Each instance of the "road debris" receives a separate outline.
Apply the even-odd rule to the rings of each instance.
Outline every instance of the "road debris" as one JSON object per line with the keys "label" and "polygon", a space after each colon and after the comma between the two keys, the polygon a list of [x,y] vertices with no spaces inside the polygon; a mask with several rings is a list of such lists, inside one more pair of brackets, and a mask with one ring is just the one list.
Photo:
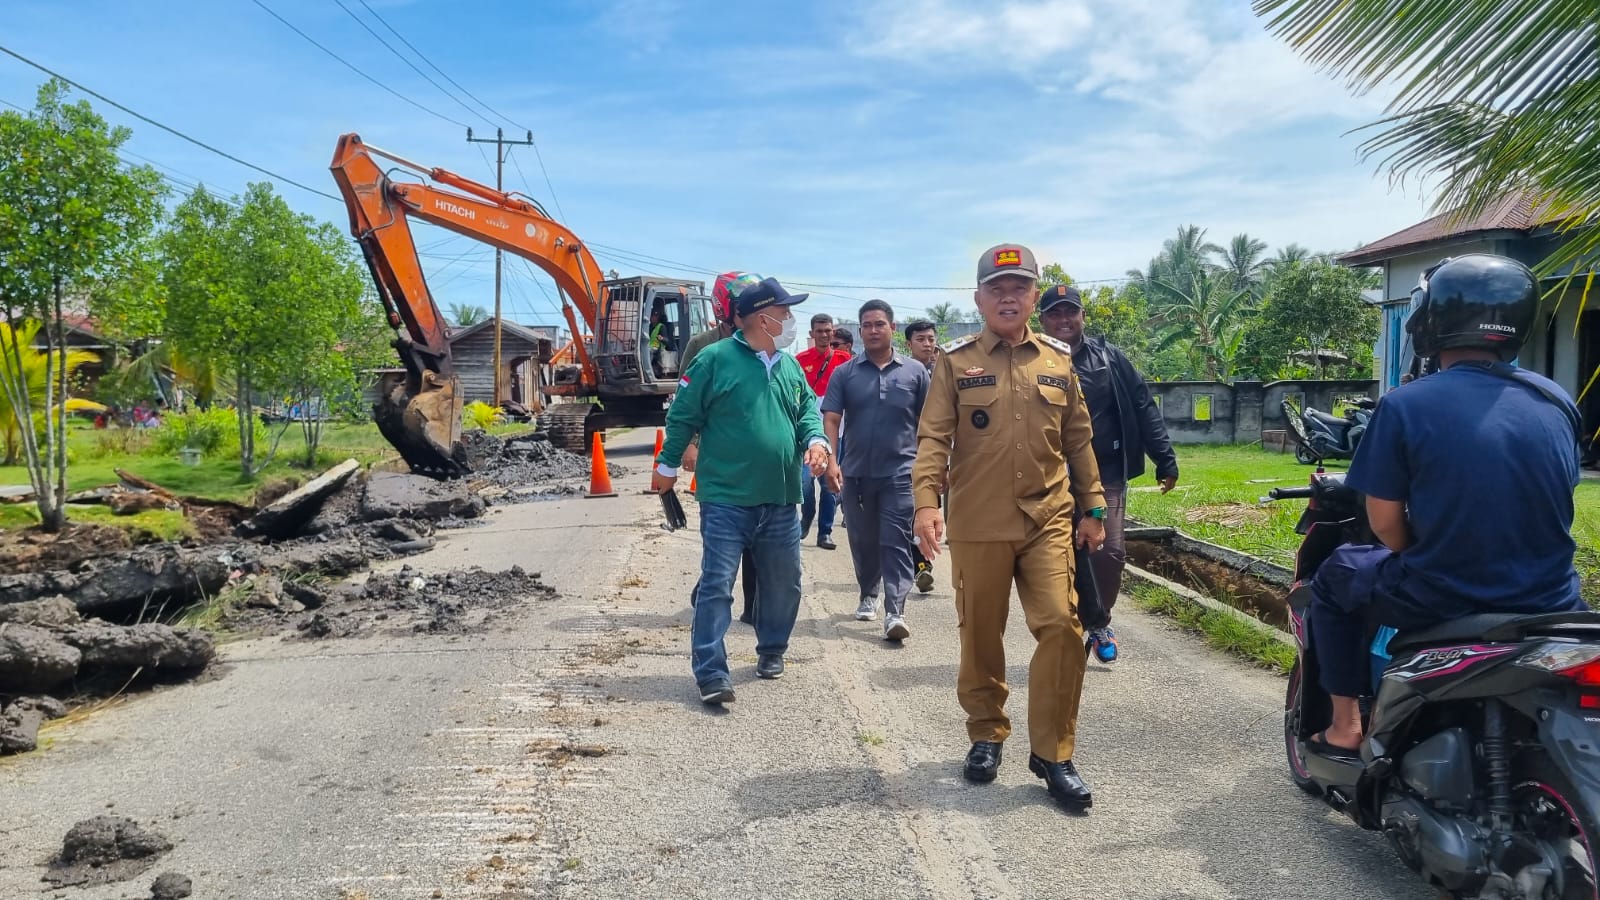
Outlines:
{"label": "road debris", "polygon": [[151,886],[151,900],[182,900],[193,895],[192,881],[188,876],[175,872],[166,872],[158,876]]}
{"label": "road debris", "polygon": [[[581,494],[586,487],[590,472],[589,459],[556,447],[541,432],[504,439],[479,431],[463,433],[462,442],[472,469],[470,486],[481,495],[500,503],[517,503]],[[627,470],[614,464],[607,467],[614,477],[621,477]]]}
{"label": "road debris", "polygon": [[285,612],[245,609],[225,621],[231,628],[260,631],[278,626],[307,639],[354,636],[379,630],[391,633],[460,634],[480,631],[494,621],[494,612],[526,603],[554,599],[557,593],[541,581],[539,573],[530,573],[517,566],[505,571],[495,572],[474,568],[426,575],[406,565],[393,573],[372,573],[363,585],[350,585],[330,592],[320,609]]}
{"label": "road debris", "polygon": [[56,888],[105,884],[135,877],[152,868],[159,857],[173,849],[172,843],[164,836],[125,817],[98,816],[76,823],[66,834],[60,854],[50,861],[44,880]]}

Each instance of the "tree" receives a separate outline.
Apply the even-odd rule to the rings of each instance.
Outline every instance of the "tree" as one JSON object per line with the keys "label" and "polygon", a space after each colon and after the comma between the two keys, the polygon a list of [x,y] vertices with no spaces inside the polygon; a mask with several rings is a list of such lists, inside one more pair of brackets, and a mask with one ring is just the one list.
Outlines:
{"label": "tree", "polygon": [[[241,470],[245,478],[252,478],[273,459],[278,440],[259,458],[255,444],[256,397],[290,397],[311,414],[320,396],[350,379],[350,359],[340,351],[348,324],[359,317],[362,279],[346,244],[332,227],[293,212],[268,184],[253,184],[230,205],[199,187],[174,210],[174,224],[164,236],[167,336],[188,350],[206,357],[231,374],[239,410]],[[307,435],[313,461],[319,425]]]}
{"label": "tree", "polygon": [[1237,314],[1249,296],[1246,292],[1233,289],[1225,283],[1225,275],[1210,271],[1192,272],[1187,285],[1163,280],[1160,284],[1172,299],[1153,317],[1152,322],[1163,333],[1158,350],[1184,343],[1189,345],[1192,369],[1204,372],[1206,379],[1215,381],[1230,376],[1240,347],[1242,325],[1238,322]]}
{"label": "tree", "polygon": [[1232,289],[1246,292],[1253,296],[1259,296],[1267,264],[1264,256],[1268,244],[1241,232],[1233,238],[1228,246],[1220,250],[1222,269],[1226,271]]}
{"label": "tree", "polygon": [[1138,286],[1152,311],[1158,311],[1170,303],[1179,302],[1177,291],[1192,283],[1196,277],[1215,268],[1210,259],[1210,255],[1222,252],[1220,247],[1205,240],[1206,229],[1193,225],[1179,226],[1175,237],[1164,242],[1162,251],[1153,258],[1145,270],[1128,270],[1130,281]]}
{"label": "tree", "polygon": [[[53,369],[46,357],[46,353],[33,347],[42,326],[38,321],[29,320],[16,329],[0,320],[0,379],[24,385],[31,400],[30,410],[24,410],[11,400],[10,391],[0,392],[0,434],[4,447],[4,457],[0,465],[16,465],[21,458],[22,438],[25,423],[37,424],[34,419],[52,406],[45,400],[50,383],[48,371],[65,371],[69,378],[83,365],[97,361],[98,355],[84,350],[57,351]],[[67,398],[58,406],[62,412],[105,410],[100,404],[77,398]],[[36,433],[41,429],[32,427],[27,429]],[[40,410],[37,416],[31,410]]]}
{"label": "tree", "polygon": [[32,427],[19,427],[18,438],[34,489],[43,529],[54,533],[64,526],[67,455],[65,405],[70,364],[62,320],[70,307],[102,285],[127,280],[159,218],[161,189],[158,173],[147,167],[124,167],[116,152],[131,134],[127,129],[108,127],[87,102],[67,103],[67,85],[54,79],[40,88],[33,112],[0,112],[0,254],[0,320],[17,324],[28,318],[43,323],[43,398],[36,397],[23,355],[25,341],[11,340],[4,349],[10,359],[0,370],[0,388],[19,423],[42,421],[41,435]]}
{"label": "tree", "polygon": [[[1592,272],[1594,255],[1600,251],[1600,80],[1600,46],[1594,0],[1530,0],[1516,5],[1514,18],[1499,0],[1408,0],[1399,14],[1392,0],[1254,0],[1257,14],[1268,18],[1268,26],[1314,63],[1345,77],[1354,90],[1366,91],[1397,78],[1400,87],[1377,131],[1360,149],[1366,158],[1378,157],[1393,176],[1437,182],[1436,208],[1469,220],[1512,191],[1527,193],[1569,239],[1537,267],[1545,274]],[[1592,273],[1581,302],[1587,305]]]}
{"label": "tree", "polygon": [[[1293,374],[1300,369],[1310,369],[1319,379],[1329,376],[1330,360],[1342,357],[1344,362],[1332,362],[1333,373],[1349,377],[1366,377],[1371,373],[1372,349],[1380,330],[1381,313],[1362,298],[1363,274],[1322,259],[1293,264],[1273,282],[1272,290],[1250,327],[1247,354],[1252,360],[1258,376],[1264,379]],[[1297,353],[1306,360],[1302,365],[1296,362]]]}
{"label": "tree", "polygon": [[476,305],[458,304],[452,304],[450,311],[450,316],[458,327],[469,327],[488,318],[489,314],[485,308]]}
{"label": "tree", "polygon": [[1125,286],[1120,290],[1108,285],[1100,285],[1082,293],[1085,313],[1085,328],[1088,333],[1103,337],[1120,348],[1137,366],[1143,361],[1149,342],[1148,314],[1143,296],[1138,290]]}
{"label": "tree", "polygon": [[950,326],[966,321],[965,315],[955,304],[948,302],[943,302],[925,310],[926,316],[935,325],[940,341],[947,340]]}

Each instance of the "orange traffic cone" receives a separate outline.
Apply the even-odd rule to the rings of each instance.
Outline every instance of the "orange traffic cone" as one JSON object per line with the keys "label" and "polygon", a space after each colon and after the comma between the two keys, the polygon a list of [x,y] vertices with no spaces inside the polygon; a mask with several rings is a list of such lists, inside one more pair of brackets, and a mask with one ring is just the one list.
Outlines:
{"label": "orange traffic cone", "polygon": [[591,460],[591,486],[586,498],[601,498],[618,496],[613,489],[604,453],[601,432],[595,432],[592,439]]}
{"label": "orange traffic cone", "polygon": [[664,429],[658,428],[656,434],[654,448],[652,456],[652,463],[660,456],[664,443]]}
{"label": "orange traffic cone", "polygon": [[691,479],[690,491],[693,495],[697,490],[697,475],[693,475]]}

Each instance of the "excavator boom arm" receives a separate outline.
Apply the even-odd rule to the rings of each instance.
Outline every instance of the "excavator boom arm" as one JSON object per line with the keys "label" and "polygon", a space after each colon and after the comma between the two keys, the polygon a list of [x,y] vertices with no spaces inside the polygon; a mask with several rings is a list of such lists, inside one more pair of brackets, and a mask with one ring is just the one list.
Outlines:
{"label": "excavator boom arm", "polygon": [[[598,383],[598,371],[581,337],[585,331],[593,333],[604,314],[605,297],[599,265],[578,237],[534,204],[442,169],[428,168],[363,143],[357,134],[341,136],[330,169],[347,205],[353,235],[359,243],[393,328],[404,333],[395,343],[406,369],[406,384],[385,388],[375,413],[380,429],[415,469],[457,474],[464,469],[460,452],[461,400],[452,365],[446,323],[427,286],[408,220],[417,218],[525,258],[547,273],[556,283],[565,301],[562,309],[574,339],[572,347],[580,366],[582,384],[591,388]],[[430,179],[433,183],[392,181],[380,158]]]}

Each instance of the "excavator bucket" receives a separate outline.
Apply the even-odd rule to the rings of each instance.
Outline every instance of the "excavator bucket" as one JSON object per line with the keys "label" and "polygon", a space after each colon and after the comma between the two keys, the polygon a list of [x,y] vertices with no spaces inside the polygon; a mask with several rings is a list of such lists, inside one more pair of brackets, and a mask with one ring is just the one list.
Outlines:
{"label": "excavator bucket", "polygon": [[420,389],[412,391],[403,376],[385,385],[375,409],[375,418],[381,433],[397,450],[415,472],[438,477],[452,477],[465,474],[469,470],[461,441],[463,418],[462,399],[457,378],[425,369],[420,380]]}

